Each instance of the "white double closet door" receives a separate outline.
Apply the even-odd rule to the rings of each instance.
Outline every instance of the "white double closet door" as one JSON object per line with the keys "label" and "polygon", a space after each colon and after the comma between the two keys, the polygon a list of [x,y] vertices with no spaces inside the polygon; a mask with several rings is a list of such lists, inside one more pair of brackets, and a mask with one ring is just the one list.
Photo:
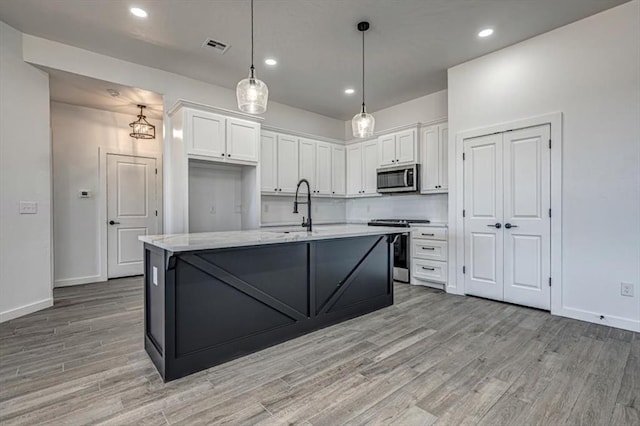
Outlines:
{"label": "white double closet door", "polygon": [[497,300],[549,310],[550,306],[550,164],[550,125],[545,125],[468,139],[464,140],[464,209],[465,293]]}

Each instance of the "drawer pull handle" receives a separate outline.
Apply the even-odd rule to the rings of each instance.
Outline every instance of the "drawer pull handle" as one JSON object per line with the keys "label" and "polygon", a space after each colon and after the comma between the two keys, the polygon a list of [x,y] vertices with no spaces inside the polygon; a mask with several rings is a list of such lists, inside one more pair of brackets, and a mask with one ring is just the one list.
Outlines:
{"label": "drawer pull handle", "polygon": [[422,236],[434,236],[434,235],[432,232],[431,234],[421,233]]}
{"label": "drawer pull handle", "polygon": [[432,251],[436,249],[433,247],[422,247],[423,250],[432,250]]}
{"label": "drawer pull handle", "polygon": [[435,271],[435,268],[431,268],[422,266],[422,269],[426,270]]}

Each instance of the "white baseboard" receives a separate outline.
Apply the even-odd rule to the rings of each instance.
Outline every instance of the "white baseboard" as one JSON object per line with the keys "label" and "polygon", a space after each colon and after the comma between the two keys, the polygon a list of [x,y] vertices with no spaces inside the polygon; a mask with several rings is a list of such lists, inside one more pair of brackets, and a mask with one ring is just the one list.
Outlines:
{"label": "white baseboard", "polygon": [[99,282],[104,281],[100,275],[96,275],[94,276],[90,276],[74,278],[59,279],[54,281],[54,287],[62,287],[78,285]]}
{"label": "white baseboard", "polygon": [[49,298],[29,304],[0,313],[0,323],[8,321],[43,309],[53,306],[53,298]]}
{"label": "white baseboard", "polygon": [[640,320],[635,320],[628,318],[604,315],[602,320],[599,313],[592,312],[575,308],[564,307],[559,311],[551,314],[565,317],[603,325],[631,331],[640,332]]}

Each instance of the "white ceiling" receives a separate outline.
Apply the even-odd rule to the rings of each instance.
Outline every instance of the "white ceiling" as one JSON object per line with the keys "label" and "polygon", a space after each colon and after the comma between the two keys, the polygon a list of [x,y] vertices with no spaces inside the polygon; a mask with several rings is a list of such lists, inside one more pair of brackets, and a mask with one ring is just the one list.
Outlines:
{"label": "white ceiling", "polygon": [[[99,109],[132,115],[132,119],[141,112],[137,105],[141,104],[146,106],[144,114],[149,118],[161,120],[163,113],[163,99],[161,95],[145,90],[121,85],[49,68],[44,68],[50,75],[50,96],[53,101]],[[120,94],[114,97],[109,93],[109,89],[114,90]]]}
{"label": "white ceiling", "polygon": [[[262,0],[255,1],[256,58],[257,75],[268,84],[272,100],[340,119],[349,119],[358,111],[360,100],[361,37],[354,26],[361,20],[370,20],[371,28],[367,34],[367,105],[370,112],[446,88],[446,69],[450,67],[623,3],[628,0]],[[0,19],[24,32],[231,88],[249,72],[249,0],[0,0]],[[231,48],[223,56],[200,47],[207,36],[229,44]],[[150,14],[147,19],[136,18],[128,12],[132,5],[144,8]],[[486,39],[478,39],[478,30],[489,26],[495,28],[495,35]],[[268,68],[263,62],[266,57],[275,57],[279,62],[275,68]],[[342,92],[347,85],[356,88],[356,93],[349,97]]]}

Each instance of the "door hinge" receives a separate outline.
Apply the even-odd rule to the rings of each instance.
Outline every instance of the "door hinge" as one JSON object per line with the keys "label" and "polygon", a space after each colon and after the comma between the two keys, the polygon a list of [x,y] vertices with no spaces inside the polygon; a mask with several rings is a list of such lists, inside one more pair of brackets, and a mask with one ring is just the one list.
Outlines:
{"label": "door hinge", "polygon": [[463,162],[465,159],[465,153],[463,153],[462,156]]}
{"label": "door hinge", "polygon": [[159,211],[155,210],[155,216],[158,216],[158,212]]}
{"label": "door hinge", "polygon": [[552,279],[550,276],[548,280],[549,287],[551,287],[552,283]]}
{"label": "door hinge", "polygon": [[465,217],[466,215],[466,211],[464,208],[462,212],[462,217]]}
{"label": "door hinge", "polygon": [[552,212],[550,207],[548,211],[548,216],[551,217],[552,217]]}
{"label": "door hinge", "polygon": [[462,273],[465,274],[466,274],[466,266],[463,266],[462,269]]}
{"label": "door hinge", "polygon": [[552,144],[552,140],[550,138],[548,142],[549,149],[551,149]]}

